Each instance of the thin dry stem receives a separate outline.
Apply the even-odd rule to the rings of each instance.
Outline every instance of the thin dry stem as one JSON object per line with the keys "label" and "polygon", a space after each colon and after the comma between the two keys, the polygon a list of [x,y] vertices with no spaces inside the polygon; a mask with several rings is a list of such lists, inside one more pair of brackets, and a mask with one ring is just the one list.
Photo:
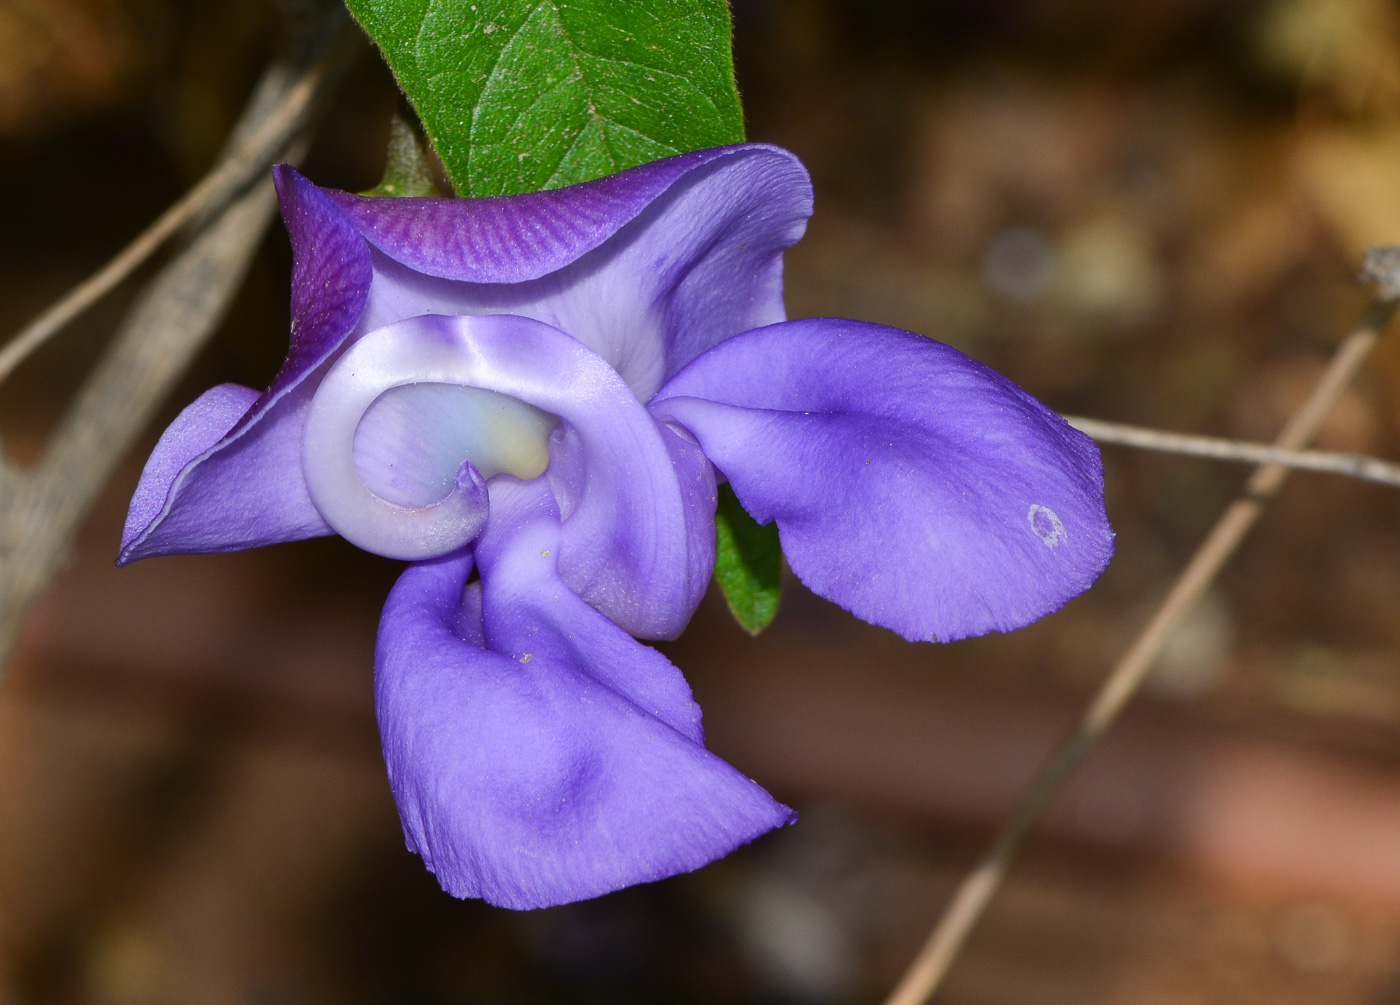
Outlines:
{"label": "thin dry stem", "polygon": [[324,64],[318,64],[296,82],[246,140],[103,267],[48,308],[0,350],[0,382],[6,379],[24,360],[60,330],[111,291],[178,232],[194,220],[220,206],[284,147],[290,130],[303,121],[325,70]]}
{"label": "thin dry stem", "polygon": [[[270,177],[256,177],[278,156],[295,162],[303,155],[310,114],[349,49],[322,31],[310,40],[317,51],[330,53],[312,62],[311,52],[269,68],[247,104],[222,163],[121,257],[61,305],[63,318],[79,308],[106,282],[188,221],[194,232],[136,300],[34,469],[24,472],[0,460],[0,668],[5,663],[29,604],[56,571],[81,519],[119,461],[145,427],[180,374],[222,318],[275,211],[276,201]],[[37,337],[23,343],[31,346],[57,328],[50,319]],[[10,344],[5,359],[18,360],[26,349]],[[326,23],[343,20],[338,7],[330,6]]]}
{"label": "thin dry stem", "polygon": [[1271,445],[1207,436],[1184,434],[1096,419],[1066,415],[1067,421],[1099,442],[1130,446],[1155,451],[1229,461],[1280,465],[1298,470],[1335,474],[1392,487],[1400,487],[1400,464],[1358,454],[1310,450],[1293,450]]}
{"label": "thin dry stem", "polygon": [[[1247,483],[1243,495],[1229,506],[1174,584],[1151,620],[1103,683],[1074,732],[1041,768],[986,853],[960,886],[930,936],[891,995],[885,1005],[923,1005],[934,994],[966,940],[1002,882],[1028,830],[1093,745],[1111,725],[1144,680],[1171,631],[1205,591],[1262,513],[1265,502],[1277,492],[1288,476],[1288,468],[1275,462],[1258,466]],[[1274,442],[1276,447],[1294,452],[1309,444],[1374,345],[1396,307],[1395,292],[1384,287],[1361,324],[1339,346],[1320,381]]]}

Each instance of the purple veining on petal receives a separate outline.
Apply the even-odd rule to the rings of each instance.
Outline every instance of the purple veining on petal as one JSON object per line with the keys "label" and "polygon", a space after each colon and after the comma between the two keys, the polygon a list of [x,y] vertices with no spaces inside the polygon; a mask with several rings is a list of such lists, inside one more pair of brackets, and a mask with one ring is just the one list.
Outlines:
{"label": "purple veining on petal", "polygon": [[374,279],[360,328],[364,332],[422,313],[475,314],[508,313],[532,317],[570,333],[606,359],[645,401],[672,372],[707,347],[739,332],[782,320],[781,252],[800,237],[811,209],[811,185],[801,164],[787,152],[758,144],[685,154],[568,189],[481,200],[408,199],[384,200],[326,192],[353,217],[373,247]]}
{"label": "purple veining on petal", "polygon": [[698,710],[680,673],[659,653],[636,642],[564,587],[554,568],[561,527],[545,483],[522,484],[509,479],[493,484],[492,521],[479,547],[483,578],[468,587],[471,557],[446,558],[409,567],[385,606],[376,658],[376,700],[385,757],[409,848],[419,853],[447,891],[519,910],[571,902],[696,868],[796,816],[702,745]]}
{"label": "purple veining on petal", "polygon": [[260,408],[275,400],[329,359],[352,331],[363,310],[372,275],[367,247],[324,189],[318,188],[286,164],[274,169],[284,220],[291,242],[293,254],[290,345],[287,360],[276,375]]}
{"label": "purple veining on petal", "polygon": [[728,478],[742,504],[759,522],[777,521],[785,555],[804,583],[865,619],[894,629],[911,639],[951,639],[1020,627],[1055,609],[1090,585],[1112,556],[1112,533],[1103,510],[1101,461],[1093,443],[1007,379],[949,347],[907,332],[851,321],[824,319],[789,322],[746,333],[711,349],[665,386],[651,406],[654,414],[679,421],[696,436],[710,459]]}
{"label": "purple veining on petal", "polygon": [[574,262],[612,237],[675,183],[705,165],[757,153],[796,162],[789,152],[759,143],[694,151],[649,163],[579,185],[512,196],[471,199],[418,198],[384,199],[328,190],[324,193],[345,211],[370,243],[412,270],[431,276],[480,284],[512,284],[539,278]]}

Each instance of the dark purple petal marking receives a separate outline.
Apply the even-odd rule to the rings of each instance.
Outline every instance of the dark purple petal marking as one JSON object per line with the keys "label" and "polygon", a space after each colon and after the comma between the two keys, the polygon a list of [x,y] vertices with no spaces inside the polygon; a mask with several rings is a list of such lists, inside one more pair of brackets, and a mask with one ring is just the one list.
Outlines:
{"label": "dark purple petal marking", "polygon": [[385,757],[409,848],[420,853],[447,892],[521,910],[566,903],[698,868],[796,816],[757,785],[703,748],[698,709],[679,671],[657,652],[635,641],[579,598],[559,578],[553,562],[560,544],[559,516],[545,484],[492,483],[492,521],[478,547],[483,578],[467,587],[471,557],[446,558],[409,567],[384,607],[376,658],[376,700]]}
{"label": "dark purple petal marking", "polygon": [[1022,626],[1056,609],[1089,586],[1112,556],[1112,534],[1103,510],[1103,473],[1098,451],[1090,440],[1005,378],[952,348],[908,332],[851,321],[822,319],[789,322],[746,333],[709,350],[665,386],[651,406],[654,414],[679,421],[696,436],[711,461],[727,476],[744,507],[760,522],[777,521],[787,560],[805,584],[866,620],[889,627],[912,639],[954,639]]}
{"label": "dark purple petal marking", "polygon": [[284,222],[291,241],[293,256],[290,345],[288,359],[274,379],[260,408],[265,408],[330,358],[352,331],[363,310],[372,276],[369,252],[362,239],[325,190],[319,188],[285,164],[274,169]]}
{"label": "dark purple petal marking", "polygon": [[[646,210],[673,185],[709,165],[727,161],[778,161],[798,177],[810,205],[810,189],[805,170],[788,151],[760,144],[749,144],[696,151],[660,160],[579,185],[513,196],[472,199],[416,198],[384,199],[322,189],[350,218],[368,241],[388,256],[424,275],[479,284],[514,284],[539,278],[569,265],[601,245]],[[756,165],[742,170],[774,170]]]}
{"label": "dark purple petal marking", "polygon": [[491,199],[378,199],[325,191],[352,219],[373,247],[374,278],[360,330],[370,330],[425,313],[474,315],[504,313],[528,316],[564,330],[593,349],[619,371],[642,401],[650,397],[667,376],[710,345],[744,330],[782,320],[781,252],[800,237],[811,209],[811,186],[803,166],[790,153],[759,144],[684,154],[572,188]]}
{"label": "dark purple petal marking", "polygon": [[[249,404],[221,436],[181,459],[186,471],[150,481],[143,475],[140,514],[146,522],[138,529],[130,516],[119,563],[165,554],[235,550],[332,533],[310,502],[300,470],[300,442],[310,395],[299,387],[346,341],[363,309],[372,276],[368,248],[350,222],[322,191],[285,164],[273,170],[293,251],[290,346],[288,357],[268,391]],[[156,484],[165,486],[165,494],[156,500]]]}

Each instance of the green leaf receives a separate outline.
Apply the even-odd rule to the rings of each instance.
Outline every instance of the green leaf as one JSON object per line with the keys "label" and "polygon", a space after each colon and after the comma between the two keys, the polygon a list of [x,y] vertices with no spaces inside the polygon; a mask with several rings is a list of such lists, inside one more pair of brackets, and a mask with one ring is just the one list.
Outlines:
{"label": "green leaf", "polygon": [[360,194],[383,197],[428,196],[441,195],[435,182],[425,138],[414,124],[410,124],[403,115],[396,111],[391,118],[385,170],[382,179],[376,187]]}
{"label": "green leaf", "polygon": [[399,83],[415,107],[451,181],[462,195],[486,196],[562,187],[684,151],[743,141],[742,113],[733,77],[728,7],[722,0],[346,0],[351,11],[383,51]]}
{"label": "green leaf", "polygon": [[751,634],[757,635],[771,623],[777,612],[781,589],[781,550],[776,523],[760,525],[743,509],[729,484],[719,486],[716,516],[716,553],[715,576],[724,593],[730,609],[739,624]]}

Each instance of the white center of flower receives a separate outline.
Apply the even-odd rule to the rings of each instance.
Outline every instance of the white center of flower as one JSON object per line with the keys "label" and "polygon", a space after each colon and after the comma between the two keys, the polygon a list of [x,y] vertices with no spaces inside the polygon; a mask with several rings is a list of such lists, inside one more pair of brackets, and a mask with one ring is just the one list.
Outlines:
{"label": "white center of flower", "polygon": [[458,472],[463,461],[471,461],[484,479],[503,472],[528,481],[543,473],[549,462],[546,439],[554,417],[507,395],[474,387],[440,383],[417,383],[393,387],[379,396],[365,412],[356,431],[353,448],[355,468],[362,483],[379,498],[404,507],[424,507],[443,500],[456,488]]}
{"label": "white center of flower", "polygon": [[332,529],[359,547],[388,557],[416,560],[445,554],[469,542],[480,532],[487,515],[486,479],[503,472],[526,480],[540,476],[548,465],[547,437],[557,417],[507,395],[483,387],[498,376],[494,367],[463,340],[458,319],[423,317],[369,332],[349,348],[323,376],[312,400],[303,439],[302,462],[311,499]]}

